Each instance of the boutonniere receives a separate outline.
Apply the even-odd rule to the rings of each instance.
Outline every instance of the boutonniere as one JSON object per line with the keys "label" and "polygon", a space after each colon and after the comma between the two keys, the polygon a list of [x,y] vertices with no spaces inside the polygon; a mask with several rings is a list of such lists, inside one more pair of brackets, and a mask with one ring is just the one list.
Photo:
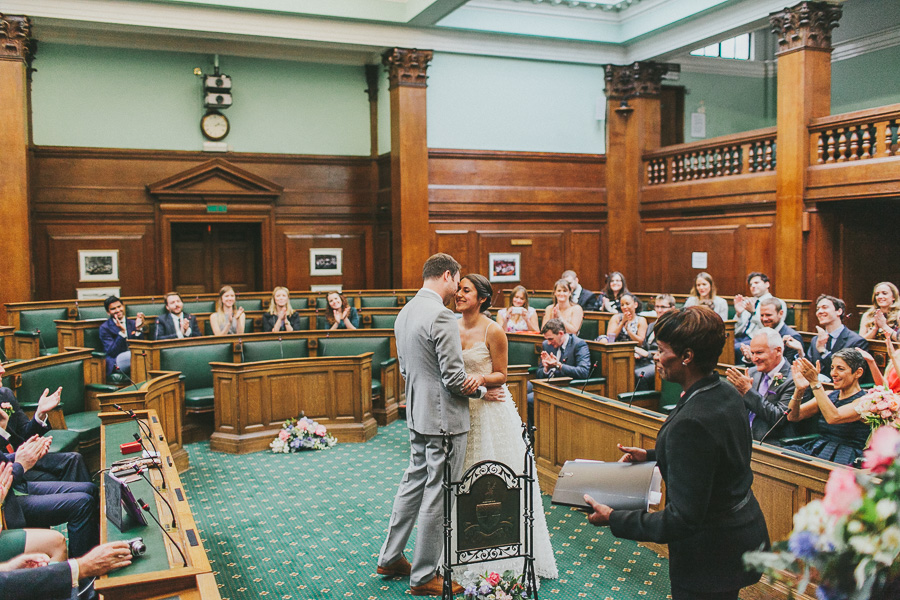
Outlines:
{"label": "boutonniere", "polygon": [[777,372],[772,379],[772,385],[770,388],[778,387],[782,385],[785,381],[785,375],[781,372]]}
{"label": "boutonniere", "polygon": [[0,404],[0,409],[2,409],[7,415],[11,415],[14,411],[14,410],[10,402],[3,402],[1,403]]}

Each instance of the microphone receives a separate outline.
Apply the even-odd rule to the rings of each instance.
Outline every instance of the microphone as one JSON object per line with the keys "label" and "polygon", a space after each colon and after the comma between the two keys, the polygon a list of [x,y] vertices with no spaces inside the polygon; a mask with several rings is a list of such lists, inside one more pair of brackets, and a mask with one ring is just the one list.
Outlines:
{"label": "microphone", "polygon": [[36,329],[37,335],[38,333],[39,346],[39,350],[46,350],[46,347],[42,339],[41,331],[40,329]]}
{"label": "microphone", "polygon": [[150,432],[149,427],[139,419],[133,411],[129,409],[126,409],[115,403],[112,406],[116,409],[124,413],[136,421],[139,426],[141,430],[147,432],[148,437],[152,437],[152,432]]}
{"label": "microphone", "polygon": [[636,383],[629,402],[628,407],[631,408],[632,406],[635,394],[640,384],[644,377],[644,373],[643,372],[639,375],[639,379]]}
{"label": "microphone", "polygon": [[141,508],[150,515],[153,520],[176,548],[183,559],[183,566],[186,567],[188,566],[186,557],[185,556],[181,549],[168,532],[161,524],[157,518],[150,510],[148,504],[139,498],[137,501]]}
{"label": "microphone", "polygon": [[150,486],[153,490],[164,502],[170,511],[172,518],[172,522],[171,529],[177,529],[177,521],[173,509],[168,501],[145,474],[146,467],[136,463],[132,467]]}
{"label": "microphone", "polygon": [[599,364],[599,360],[592,364],[587,377],[581,391],[583,394],[588,384],[588,380],[590,379],[592,374],[594,370],[598,365]]}
{"label": "microphone", "polygon": [[776,422],[762,437],[759,441],[759,443],[761,446],[763,442],[776,427],[787,417],[791,410],[785,410],[781,416]]}
{"label": "microphone", "polygon": [[118,365],[113,366],[113,371],[116,372],[120,373],[132,386],[136,388],[138,387],[135,383],[126,372],[121,369]]}
{"label": "microphone", "polygon": [[[161,462],[162,460],[161,454],[155,445],[149,425],[142,422],[132,410],[123,408],[117,404],[113,404],[113,407],[125,413],[137,422],[143,432],[146,433],[146,438],[150,443],[152,448],[160,462],[158,466],[163,481],[162,486],[163,490],[167,489],[167,485],[163,471]],[[142,448],[153,458],[151,454],[145,447],[139,434],[135,433],[134,435],[135,439],[141,443]]]}
{"label": "microphone", "polygon": [[244,355],[244,350],[241,337],[240,339],[239,337],[238,344],[240,348],[241,358],[241,362],[243,363],[245,362]]}
{"label": "microphone", "polygon": [[79,306],[77,301],[76,300],[74,304],[75,308],[76,316],[76,320],[80,320],[80,315]]}

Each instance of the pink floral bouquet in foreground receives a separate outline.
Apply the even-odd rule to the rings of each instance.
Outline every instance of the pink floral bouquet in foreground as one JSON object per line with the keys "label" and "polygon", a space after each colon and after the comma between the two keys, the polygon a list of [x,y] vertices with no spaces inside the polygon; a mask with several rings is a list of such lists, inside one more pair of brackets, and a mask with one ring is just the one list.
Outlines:
{"label": "pink floral bouquet in foreground", "polygon": [[507,570],[502,575],[495,572],[487,572],[481,575],[477,575],[470,571],[465,572],[461,582],[465,586],[464,594],[466,600],[522,600],[526,598],[525,587],[521,579],[523,574],[517,574],[511,570]]}
{"label": "pink floral bouquet in foreground", "polygon": [[882,386],[875,386],[860,400],[855,409],[863,421],[867,423],[874,428],[887,425],[900,429],[900,398],[890,390]]}
{"label": "pink floral bouquet in foreground", "polygon": [[288,453],[306,450],[320,450],[329,448],[337,444],[337,439],[329,434],[324,426],[302,414],[296,419],[289,419],[284,422],[283,427],[276,438],[271,442],[270,447],[274,453]]}
{"label": "pink floral bouquet in foreground", "polygon": [[893,427],[882,426],[873,433],[870,447],[865,451],[863,472],[841,467],[833,470],[826,485],[824,499],[810,502],[794,515],[794,529],[787,542],[776,543],[772,552],[751,552],[744,555],[744,564],[766,573],[772,579],[785,581],[791,588],[803,592],[809,583],[812,568],[818,572],[817,599],[822,600],[863,600],[871,598],[893,598],[900,593],[900,537],[900,459],[900,432]]}

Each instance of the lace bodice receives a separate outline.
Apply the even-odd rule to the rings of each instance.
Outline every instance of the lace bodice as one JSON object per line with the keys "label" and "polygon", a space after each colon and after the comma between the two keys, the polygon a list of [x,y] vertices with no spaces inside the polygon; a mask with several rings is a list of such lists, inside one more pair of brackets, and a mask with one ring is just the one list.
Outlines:
{"label": "lace bodice", "polygon": [[470,375],[480,375],[484,376],[492,373],[492,363],[489,350],[487,346],[484,342],[477,342],[472,347],[463,350],[462,354],[466,373]]}

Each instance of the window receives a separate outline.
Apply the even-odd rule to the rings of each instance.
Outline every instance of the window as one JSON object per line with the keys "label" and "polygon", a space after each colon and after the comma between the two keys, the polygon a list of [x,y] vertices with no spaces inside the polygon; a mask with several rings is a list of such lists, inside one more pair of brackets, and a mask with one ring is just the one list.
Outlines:
{"label": "window", "polygon": [[727,59],[746,60],[751,60],[751,33],[746,33],[690,52],[692,56],[701,56]]}

